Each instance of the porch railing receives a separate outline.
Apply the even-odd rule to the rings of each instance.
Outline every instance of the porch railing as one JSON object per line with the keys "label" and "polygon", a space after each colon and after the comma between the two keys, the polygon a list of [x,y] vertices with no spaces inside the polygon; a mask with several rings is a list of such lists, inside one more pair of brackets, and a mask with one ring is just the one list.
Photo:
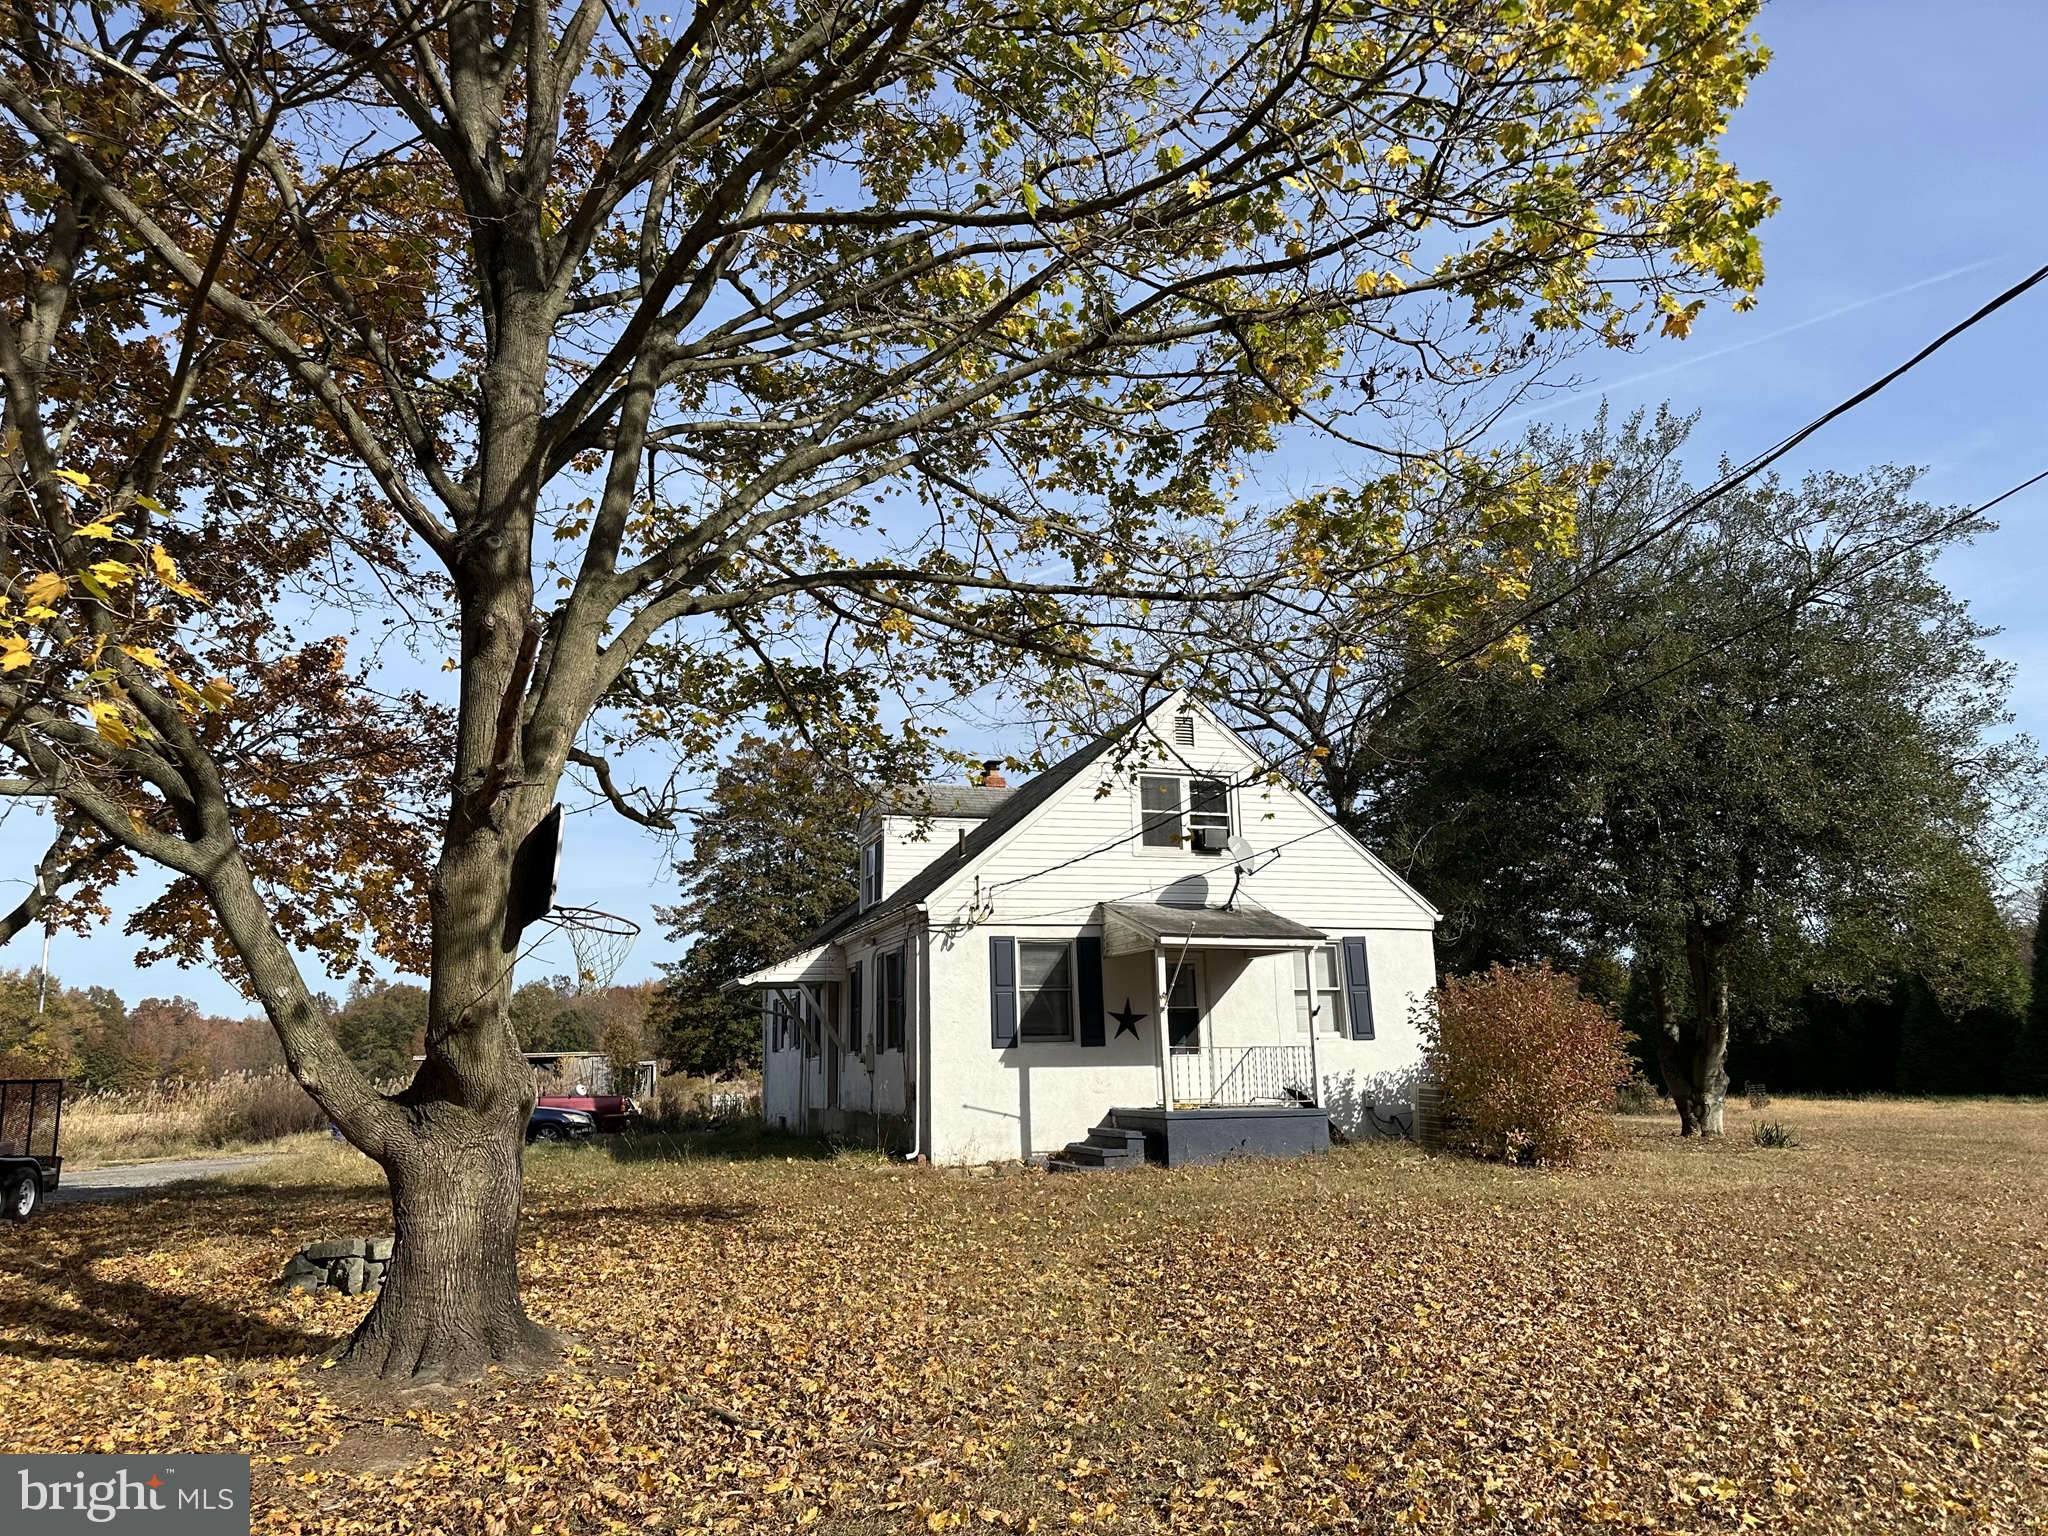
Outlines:
{"label": "porch railing", "polygon": [[1307,1045],[1279,1046],[1218,1046],[1170,1056],[1170,1076],[1174,1103],[1204,1107],[1228,1107],[1262,1105],[1311,1105],[1316,1102],[1311,1051]]}

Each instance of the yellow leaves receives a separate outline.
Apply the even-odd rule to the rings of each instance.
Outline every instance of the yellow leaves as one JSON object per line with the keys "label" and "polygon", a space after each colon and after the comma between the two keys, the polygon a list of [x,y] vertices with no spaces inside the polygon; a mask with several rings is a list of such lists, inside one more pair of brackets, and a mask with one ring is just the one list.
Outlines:
{"label": "yellow leaves", "polygon": [[35,658],[27,641],[19,634],[0,634],[0,672],[12,672],[31,665]]}
{"label": "yellow leaves", "polygon": [[51,471],[54,477],[80,488],[89,488],[92,482],[88,476],[78,471],[62,468]]}
{"label": "yellow leaves", "polygon": [[54,605],[69,594],[71,583],[64,577],[50,571],[34,574],[24,585],[24,593],[27,603],[27,614],[32,617],[55,617]]}
{"label": "yellow leaves", "polygon": [[118,707],[107,699],[94,699],[89,702],[88,707],[96,731],[102,738],[117,748],[126,748],[134,745],[139,738],[124,720]]}
{"label": "yellow leaves", "polygon": [[149,548],[149,557],[158,583],[171,592],[193,599],[200,599],[201,595],[197,589],[183,579],[176,564],[160,544],[152,544]]}

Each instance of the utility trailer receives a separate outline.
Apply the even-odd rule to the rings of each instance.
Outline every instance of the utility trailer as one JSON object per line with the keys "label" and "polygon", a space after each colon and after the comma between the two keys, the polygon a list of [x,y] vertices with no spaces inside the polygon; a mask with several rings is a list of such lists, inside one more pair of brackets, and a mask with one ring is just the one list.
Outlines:
{"label": "utility trailer", "polygon": [[63,1088],[62,1079],[0,1080],[0,1215],[11,1221],[25,1221],[35,1214],[47,1194],[58,1187],[62,1163],[58,1150]]}

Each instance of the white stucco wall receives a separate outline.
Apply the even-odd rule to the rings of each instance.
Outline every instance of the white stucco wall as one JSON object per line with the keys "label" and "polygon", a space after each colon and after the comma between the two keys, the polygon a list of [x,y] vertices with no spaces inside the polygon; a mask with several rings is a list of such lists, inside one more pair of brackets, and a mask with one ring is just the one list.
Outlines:
{"label": "white stucco wall", "polygon": [[991,1044],[988,940],[994,932],[1023,939],[1070,940],[1088,930],[1078,924],[1009,929],[974,927],[935,934],[932,951],[931,1156],[937,1162],[977,1162],[1018,1159],[1056,1149],[1085,1136],[1111,1106],[1157,1103],[1158,1089],[1148,958],[1134,957],[1105,962],[1105,1004],[1114,1011],[1129,992],[1136,1010],[1147,1014],[1139,1037],[1115,1038],[1116,1023],[1107,1023],[1103,1047],[1084,1047],[1075,1042],[1027,1042],[999,1052]]}

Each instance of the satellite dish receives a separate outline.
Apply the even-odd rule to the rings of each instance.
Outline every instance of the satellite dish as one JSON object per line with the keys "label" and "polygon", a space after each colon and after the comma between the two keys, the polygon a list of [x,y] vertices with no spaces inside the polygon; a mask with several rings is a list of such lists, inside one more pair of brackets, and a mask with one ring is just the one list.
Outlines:
{"label": "satellite dish", "polygon": [[1233,861],[1233,881],[1230,895],[1223,906],[1225,911],[1233,911],[1236,898],[1246,873],[1246,863],[1255,854],[1252,845],[1242,834],[1233,833],[1226,841],[1224,850]]}

